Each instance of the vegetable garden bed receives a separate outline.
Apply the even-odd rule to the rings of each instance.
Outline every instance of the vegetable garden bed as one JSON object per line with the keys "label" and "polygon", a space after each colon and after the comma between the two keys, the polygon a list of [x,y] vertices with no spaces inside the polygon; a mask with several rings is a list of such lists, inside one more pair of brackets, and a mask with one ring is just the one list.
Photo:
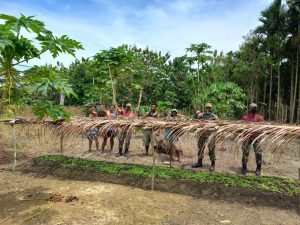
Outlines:
{"label": "vegetable garden bed", "polygon": [[[243,176],[225,173],[196,172],[192,170],[186,170],[159,166],[155,168],[155,181],[154,186],[155,190],[160,191],[189,195],[197,197],[255,204],[285,208],[294,208],[299,210],[300,200],[300,182],[296,180],[262,176],[263,177],[249,176]],[[109,162],[91,160],[53,155],[47,155],[38,157],[33,159],[33,163],[29,165],[25,165],[20,169],[26,172],[33,172],[42,175],[52,175],[58,177],[70,179],[99,181],[132,186],[148,190],[151,189],[151,185],[152,167],[139,165],[109,163]]]}

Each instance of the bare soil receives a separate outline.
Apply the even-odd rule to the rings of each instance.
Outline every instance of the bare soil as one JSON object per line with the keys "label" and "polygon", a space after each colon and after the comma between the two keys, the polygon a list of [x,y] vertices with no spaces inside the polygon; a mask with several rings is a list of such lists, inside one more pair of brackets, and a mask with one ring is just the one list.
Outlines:
{"label": "bare soil", "polygon": [[[22,221],[26,224],[49,224],[53,225],[64,224],[144,224],[168,224],[172,225],[195,224],[247,224],[251,225],[264,224],[281,224],[292,225],[299,224],[300,216],[294,209],[283,209],[251,204],[216,200],[201,199],[183,195],[143,190],[120,185],[97,182],[66,180],[59,180],[50,176],[42,178],[37,177],[33,174],[22,174],[18,172],[14,173],[2,170],[0,173],[0,179],[2,187],[6,187],[0,190],[0,222],[6,220],[1,224],[17,224]],[[64,201],[54,203],[44,200],[49,198],[52,194],[59,194],[63,196],[76,196],[80,200],[68,203]]]}
{"label": "bare soil", "polygon": [[[260,204],[255,205],[256,201],[244,202],[238,201],[229,195],[227,199],[218,198],[218,191],[213,198],[199,197],[144,190],[138,188],[104,183],[97,181],[79,181],[64,179],[59,179],[49,176],[39,177],[35,174],[22,174],[18,172],[13,173],[5,170],[0,170],[0,181],[1,185],[0,196],[0,224],[16,224],[24,220],[24,224],[167,224],[177,225],[188,224],[300,224],[300,215],[295,208],[283,208]],[[118,141],[116,137],[113,153],[107,151],[99,156],[95,150],[89,153],[87,151],[88,144],[85,136],[74,139],[65,140],[63,154],[69,156],[98,160],[113,161],[119,163],[132,163],[148,165],[152,165],[152,157],[143,156],[142,136],[138,132],[132,139],[129,158],[116,157]],[[33,127],[22,129],[21,125],[16,128],[17,142],[18,164],[22,165],[32,158],[40,155],[60,153],[60,146],[59,137],[55,137],[49,134],[35,131]],[[263,175],[268,175],[298,179],[298,169],[300,165],[300,141],[290,144],[278,162],[273,160],[271,150],[264,150],[264,156]],[[222,172],[239,173],[240,168],[241,154],[240,150],[233,149],[233,144],[228,142],[224,145],[218,144],[216,149],[217,159],[216,172]],[[0,169],[5,169],[12,167],[13,146],[11,140],[11,130],[9,126],[0,125],[0,151],[2,155],[0,159]],[[193,137],[183,136],[179,142],[184,151],[183,164],[173,163],[174,167],[190,168],[192,163],[196,161],[197,149],[197,140]],[[80,200],[67,203],[65,201],[54,203],[45,200],[55,193],[64,196],[76,196]],[[157,164],[162,165],[170,159],[167,155],[158,155]],[[253,152],[250,156],[249,168],[251,176],[255,168]],[[204,168],[200,170],[208,170],[209,161],[206,154]],[[215,194],[212,192],[206,192],[207,196]]]}

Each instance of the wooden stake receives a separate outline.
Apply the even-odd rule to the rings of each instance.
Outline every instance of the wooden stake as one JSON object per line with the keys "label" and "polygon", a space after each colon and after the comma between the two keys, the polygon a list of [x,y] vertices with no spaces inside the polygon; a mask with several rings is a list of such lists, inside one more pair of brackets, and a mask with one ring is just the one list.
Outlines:
{"label": "wooden stake", "polygon": [[[156,152],[154,147],[153,146],[152,159],[153,157],[152,171],[152,175],[151,186],[151,190],[154,191],[154,187],[155,175],[155,168],[156,156]],[[152,132],[154,132],[153,130]]]}
{"label": "wooden stake", "polygon": [[169,166],[172,167],[173,152],[173,146],[171,142],[169,142],[168,145],[170,157],[170,161]]}
{"label": "wooden stake", "polygon": [[65,134],[61,133],[60,140],[60,152],[62,156],[63,154],[63,141],[64,135]]}
{"label": "wooden stake", "polygon": [[12,128],[13,141],[14,153],[14,159],[13,166],[13,170],[14,172],[16,167],[17,161],[17,154],[16,143],[16,139],[15,126],[15,122],[14,120],[11,124]]}

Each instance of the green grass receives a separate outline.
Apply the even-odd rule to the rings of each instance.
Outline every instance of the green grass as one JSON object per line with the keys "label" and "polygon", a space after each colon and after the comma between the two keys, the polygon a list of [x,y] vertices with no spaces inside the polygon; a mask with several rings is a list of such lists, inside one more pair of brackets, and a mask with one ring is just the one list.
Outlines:
{"label": "green grass", "polygon": [[[224,173],[197,172],[190,170],[176,169],[178,168],[161,167],[157,166],[155,170],[156,177],[162,179],[177,179],[197,182],[198,183],[217,183],[229,186],[249,189],[254,190],[266,191],[284,194],[290,196],[299,196],[300,192],[300,182],[296,180],[273,177],[261,176],[262,177],[250,176],[242,176],[234,174]],[[119,164],[85,159],[51,155],[52,156],[43,156],[35,158],[36,162],[40,162],[46,165],[53,166],[57,166],[61,168],[67,168],[88,171],[92,171],[116,175],[126,175],[146,178],[152,176],[152,167],[148,166],[135,165]]]}

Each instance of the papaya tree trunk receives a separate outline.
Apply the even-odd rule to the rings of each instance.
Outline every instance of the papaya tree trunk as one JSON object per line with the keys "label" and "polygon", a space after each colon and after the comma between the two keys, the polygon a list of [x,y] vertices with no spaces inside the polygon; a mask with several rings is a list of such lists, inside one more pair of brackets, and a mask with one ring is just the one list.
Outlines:
{"label": "papaya tree trunk", "polygon": [[12,68],[9,64],[5,66],[4,71],[5,82],[4,82],[2,90],[3,90],[2,95],[2,97],[0,105],[0,111],[4,111],[7,106],[8,105],[10,104],[11,94],[12,77],[11,68]]}

